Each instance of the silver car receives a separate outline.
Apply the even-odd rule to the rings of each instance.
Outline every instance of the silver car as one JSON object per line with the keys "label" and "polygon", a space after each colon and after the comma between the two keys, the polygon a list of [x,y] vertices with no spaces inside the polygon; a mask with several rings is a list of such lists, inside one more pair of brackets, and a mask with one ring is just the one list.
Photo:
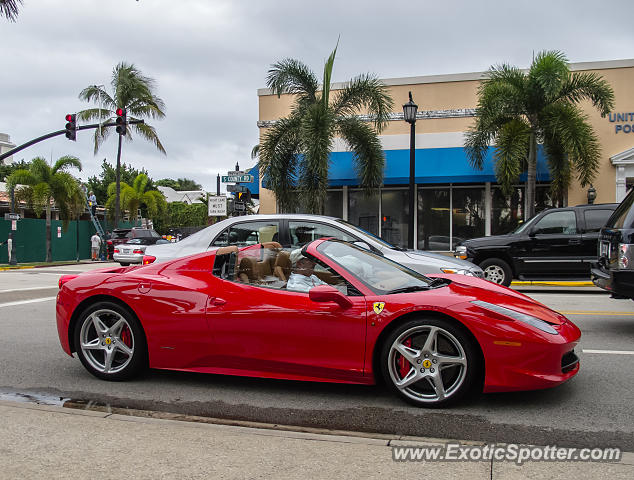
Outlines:
{"label": "silver car", "polygon": [[273,241],[280,243],[285,250],[299,248],[312,241],[324,237],[332,237],[351,242],[397,262],[423,274],[440,273],[455,273],[482,277],[483,273],[481,268],[469,262],[451,257],[419,250],[405,250],[395,246],[372,234],[344,220],[331,217],[303,214],[275,214],[271,215],[252,215],[228,218],[196,233],[175,244],[147,246],[144,263],[165,261],[230,245],[244,246]]}
{"label": "silver car", "polygon": [[153,245],[169,244],[170,242],[161,238],[147,237],[130,238],[126,243],[115,245],[113,253],[113,260],[120,263],[123,266],[127,266],[131,264],[141,264],[147,247]]}

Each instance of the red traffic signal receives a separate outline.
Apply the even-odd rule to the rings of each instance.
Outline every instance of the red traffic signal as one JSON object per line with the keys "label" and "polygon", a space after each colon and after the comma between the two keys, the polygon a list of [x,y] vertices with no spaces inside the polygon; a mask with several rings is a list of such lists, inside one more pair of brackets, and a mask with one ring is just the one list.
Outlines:
{"label": "red traffic signal", "polygon": [[65,135],[68,140],[76,141],[76,132],[77,128],[76,121],[76,114],[66,114],[65,118],[67,122],[65,126],[65,131],[66,129]]}
{"label": "red traffic signal", "polygon": [[126,135],[127,115],[126,109],[118,108],[117,107],[116,112],[117,117],[115,122],[116,124],[116,132],[120,135]]}

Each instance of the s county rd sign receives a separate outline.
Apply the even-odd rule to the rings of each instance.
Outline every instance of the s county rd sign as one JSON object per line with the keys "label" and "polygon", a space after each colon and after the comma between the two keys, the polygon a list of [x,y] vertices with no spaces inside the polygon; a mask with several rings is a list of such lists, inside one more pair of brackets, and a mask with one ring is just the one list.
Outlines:
{"label": "s county rd sign", "polygon": [[238,174],[236,175],[232,175],[222,176],[221,179],[223,183],[250,183],[254,181],[254,176],[249,174]]}
{"label": "s county rd sign", "polygon": [[227,216],[227,196],[214,196],[208,195],[208,216]]}

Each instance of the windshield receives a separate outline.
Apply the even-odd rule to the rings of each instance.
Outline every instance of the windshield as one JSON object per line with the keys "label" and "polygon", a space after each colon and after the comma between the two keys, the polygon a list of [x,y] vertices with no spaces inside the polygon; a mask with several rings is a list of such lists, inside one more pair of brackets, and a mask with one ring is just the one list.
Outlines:
{"label": "windshield", "polygon": [[137,244],[148,245],[154,243],[153,239],[145,237],[146,238],[135,238],[131,239],[126,242],[128,244]]}
{"label": "windshield", "polygon": [[432,286],[432,280],[399,264],[364,249],[348,243],[331,240],[322,242],[317,248],[318,251],[333,262],[342,267],[356,277],[376,294],[402,293],[408,291],[426,290]]}
{"label": "windshield", "polygon": [[530,218],[530,219],[523,223],[519,225],[516,229],[511,232],[515,234],[520,233],[526,231],[528,227],[534,223],[537,216],[534,216]]}
{"label": "windshield", "polygon": [[388,248],[396,250],[400,250],[399,248],[393,245],[379,237],[357,226],[342,219],[336,219],[337,222],[345,225],[358,233],[362,234],[362,235],[371,237],[375,241]]}

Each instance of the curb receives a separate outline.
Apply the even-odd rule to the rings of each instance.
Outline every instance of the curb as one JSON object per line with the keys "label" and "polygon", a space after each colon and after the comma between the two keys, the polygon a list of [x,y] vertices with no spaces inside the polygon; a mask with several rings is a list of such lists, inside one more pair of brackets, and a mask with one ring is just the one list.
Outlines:
{"label": "curb", "polygon": [[572,287],[594,287],[595,285],[590,281],[512,281],[510,286],[549,286]]}
{"label": "curb", "polygon": [[78,262],[74,261],[73,262],[63,263],[57,263],[50,265],[29,265],[19,266],[21,265],[15,266],[4,266],[0,267],[0,271],[15,270],[27,269],[42,268],[52,268],[57,267],[77,265],[90,264],[104,263],[105,264],[113,262],[108,261],[101,261],[97,262],[87,261],[82,261]]}

